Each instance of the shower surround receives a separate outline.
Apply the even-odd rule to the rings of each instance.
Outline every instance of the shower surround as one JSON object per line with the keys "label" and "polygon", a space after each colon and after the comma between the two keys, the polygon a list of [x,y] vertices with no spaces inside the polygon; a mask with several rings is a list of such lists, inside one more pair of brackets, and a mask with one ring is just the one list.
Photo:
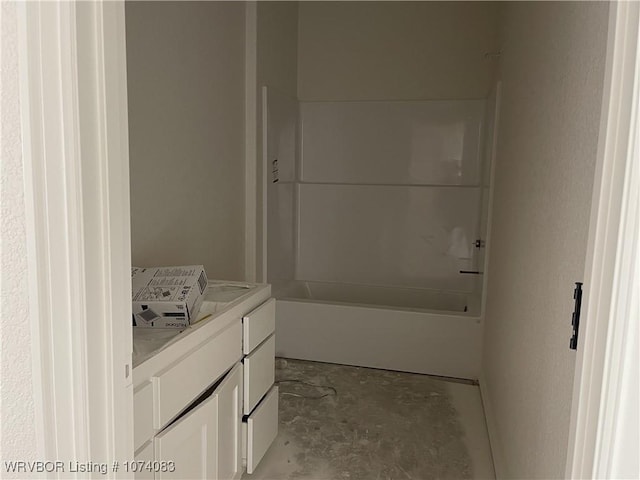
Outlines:
{"label": "shower surround", "polygon": [[484,251],[489,203],[489,165],[495,103],[492,99],[437,101],[303,102],[264,89],[264,168],[268,169],[266,185],[266,280],[273,284],[278,303],[278,354],[288,357],[476,379],[481,358]]}

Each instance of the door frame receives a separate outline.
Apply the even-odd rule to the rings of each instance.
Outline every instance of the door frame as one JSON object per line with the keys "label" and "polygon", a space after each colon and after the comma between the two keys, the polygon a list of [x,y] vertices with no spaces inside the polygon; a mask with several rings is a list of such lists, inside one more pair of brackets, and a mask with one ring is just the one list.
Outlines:
{"label": "door frame", "polygon": [[[20,97],[25,190],[29,311],[33,343],[32,358],[38,458],[46,461],[77,462],[107,463],[106,478],[123,478],[127,474],[112,462],[133,460],[133,425],[130,218],[124,1],[90,2],[23,2],[18,5],[18,44],[20,63]],[[64,478],[87,475],[67,471]]]}
{"label": "door frame", "polygon": [[[638,396],[638,336],[637,325],[640,284],[640,239],[638,228],[640,181],[638,158],[638,144],[640,137],[638,129],[640,52],[639,39],[640,4],[636,2],[611,2],[604,89],[596,169],[594,179],[590,225],[585,267],[585,315],[580,325],[566,470],[566,478],[612,478],[622,476],[620,453],[633,445],[624,445],[619,436],[625,421],[625,416],[633,406],[625,403],[633,392]],[[635,408],[636,426],[627,422],[627,428],[635,430],[635,453],[631,456],[636,466],[627,463],[624,468],[638,470],[637,460],[638,406],[636,401]]]}

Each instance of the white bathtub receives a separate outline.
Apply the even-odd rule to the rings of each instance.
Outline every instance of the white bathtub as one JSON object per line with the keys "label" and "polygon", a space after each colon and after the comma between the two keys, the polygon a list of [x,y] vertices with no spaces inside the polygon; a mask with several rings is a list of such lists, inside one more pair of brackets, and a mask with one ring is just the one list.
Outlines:
{"label": "white bathtub", "polygon": [[482,327],[478,300],[473,296],[462,293],[413,288],[354,285],[316,282],[292,282],[274,290],[277,300],[276,329],[276,354],[284,357],[470,379],[478,379],[481,357]]}

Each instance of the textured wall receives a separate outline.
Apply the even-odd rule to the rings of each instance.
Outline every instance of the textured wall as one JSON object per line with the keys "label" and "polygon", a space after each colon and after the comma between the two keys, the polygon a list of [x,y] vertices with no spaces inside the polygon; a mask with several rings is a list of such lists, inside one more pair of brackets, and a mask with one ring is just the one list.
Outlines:
{"label": "textured wall", "polygon": [[210,278],[243,279],[244,273],[244,85],[245,6],[242,2],[126,2],[126,13],[132,236],[132,262],[142,266],[180,264],[204,264]]}
{"label": "textured wall", "polygon": [[[0,317],[0,457],[4,460],[36,460],[37,452],[32,377],[30,324],[28,312],[27,277],[27,262],[22,153],[19,102],[16,6],[15,2],[1,2],[1,47],[2,51],[1,96],[1,118],[2,158],[0,174],[1,187],[0,192],[1,217],[0,278],[1,304]],[[2,473],[3,478],[9,478],[7,473]]]}
{"label": "textured wall", "polygon": [[300,100],[381,100],[486,98],[491,88],[496,62],[485,59],[484,53],[498,51],[499,2],[383,2],[301,2],[299,8],[299,74],[298,92]]}
{"label": "textured wall", "polygon": [[568,349],[573,283],[583,278],[593,178],[598,136],[605,57],[608,9],[606,4],[593,2],[512,2],[506,10],[502,66],[503,93],[496,166],[483,367],[483,392],[490,400],[490,426],[498,473],[503,477],[536,478],[557,478],[564,476],[574,371],[575,353]]}

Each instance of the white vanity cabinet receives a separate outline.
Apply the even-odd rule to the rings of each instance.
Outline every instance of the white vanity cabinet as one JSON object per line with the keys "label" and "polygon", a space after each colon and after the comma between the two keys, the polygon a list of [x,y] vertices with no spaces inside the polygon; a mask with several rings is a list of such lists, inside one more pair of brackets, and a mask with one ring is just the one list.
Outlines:
{"label": "white vanity cabinet", "polygon": [[154,437],[155,460],[168,466],[172,461],[176,468],[173,472],[160,470],[155,477],[161,479],[207,479],[211,478],[230,479],[239,477],[242,473],[240,428],[242,401],[242,364],[238,363],[223,379],[220,384],[211,388],[212,392],[205,392],[201,401],[197,400],[189,412]]}
{"label": "white vanity cabinet", "polygon": [[[275,301],[270,298],[270,286],[258,285],[236,293],[215,289],[221,286],[212,281],[211,294],[205,300],[200,316],[203,320],[174,336],[154,352],[148,354],[137,364],[134,356],[134,440],[136,456],[135,478],[176,479],[238,479],[243,471],[243,453],[250,457],[252,470],[271,443],[277,432],[277,398],[273,409],[274,357]],[[251,393],[249,412],[256,410],[260,417],[272,416],[262,432],[252,432],[254,440],[247,439],[247,423],[254,424],[247,412],[245,388]],[[253,341],[259,341],[253,350],[261,355],[247,362],[243,350]],[[153,338],[154,332],[144,331],[145,339]]]}
{"label": "white vanity cabinet", "polygon": [[275,374],[275,299],[271,299],[247,314],[243,316],[243,330],[244,378],[243,411],[244,415],[243,432],[244,445],[243,450],[247,472],[252,473],[277,435],[278,417],[278,388],[274,386]]}

